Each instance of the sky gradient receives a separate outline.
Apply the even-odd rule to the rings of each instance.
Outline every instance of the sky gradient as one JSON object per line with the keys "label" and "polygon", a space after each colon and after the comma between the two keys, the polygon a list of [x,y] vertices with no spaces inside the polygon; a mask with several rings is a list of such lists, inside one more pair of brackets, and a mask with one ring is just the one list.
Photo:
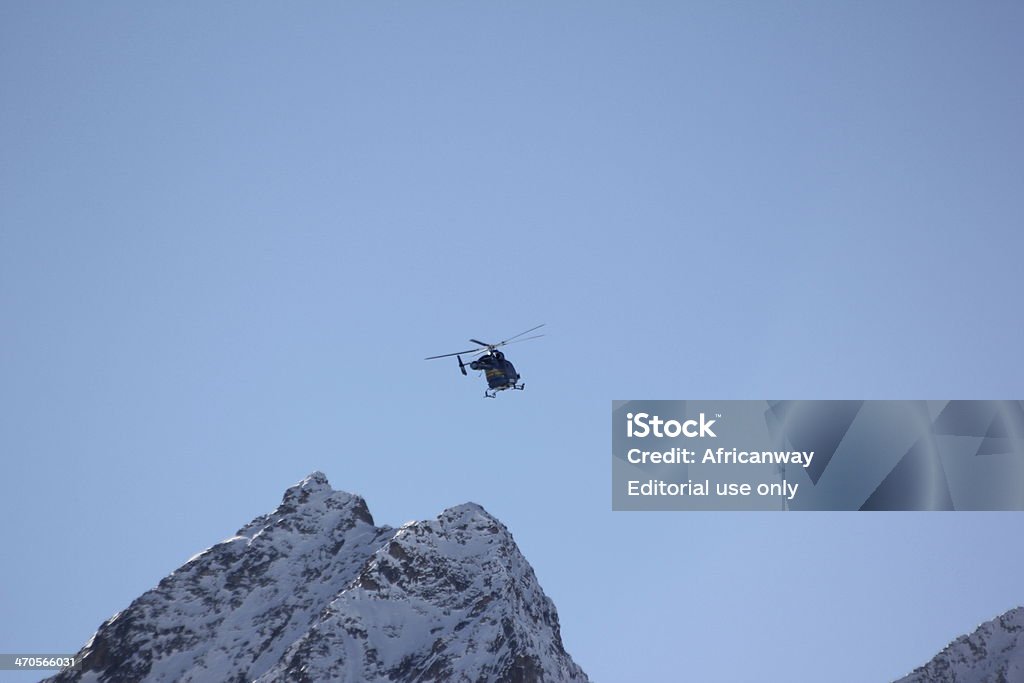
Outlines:
{"label": "sky gradient", "polygon": [[[0,651],[76,652],[102,622],[196,553],[276,506],[285,488],[317,469],[336,487],[363,495],[378,524],[428,518],[466,500],[480,503],[509,527],[559,611],[566,648],[595,681],[740,680],[883,682],[910,672],[959,634],[1024,601],[1020,513],[613,513],[608,489],[612,399],[1021,399],[1024,217],[1024,6],[1018,3],[389,3],[6,3],[0,9],[0,509],[6,523],[0,577]],[[455,359],[421,360],[467,347],[467,338],[502,339],[541,322],[548,336],[508,349],[528,389],[485,401],[483,378],[460,376]]]}

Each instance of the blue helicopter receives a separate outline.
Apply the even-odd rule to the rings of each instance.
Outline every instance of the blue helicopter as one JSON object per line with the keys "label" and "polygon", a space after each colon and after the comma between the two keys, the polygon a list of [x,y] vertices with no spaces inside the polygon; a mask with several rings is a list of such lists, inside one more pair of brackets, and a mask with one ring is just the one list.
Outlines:
{"label": "blue helicopter", "polygon": [[[480,348],[428,357],[426,360],[455,356],[458,360],[459,368],[463,375],[467,375],[466,366],[471,369],[484,371],[488,384],[488,388],[485,392],[485,397],[495,398],[498,391],[510,389],[521,390],[525,389],[525,384],[518,381],[522,379],[512,364],[498,348],[511,343],[517,343],[545,336],[540,334],[524,338],[519,338],[544,326],[542,324],[494,344],[490,344],[476,339],[469,339]],[[483,354],[477,358],[465,364],[460,355],[474,355]]]}

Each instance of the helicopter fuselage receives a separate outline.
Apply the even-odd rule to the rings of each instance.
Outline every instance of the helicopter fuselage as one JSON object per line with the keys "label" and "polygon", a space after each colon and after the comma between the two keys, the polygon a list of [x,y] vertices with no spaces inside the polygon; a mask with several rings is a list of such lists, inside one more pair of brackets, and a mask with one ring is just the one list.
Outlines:
{"label": "helicopter fuselage", "polygon": [[471,369],[484,371],[489,389],[495,391],[518,388],[517,383],[520,378],[512,363],[506,359],[500,351],[494,350],[473,361],[469,365]]}

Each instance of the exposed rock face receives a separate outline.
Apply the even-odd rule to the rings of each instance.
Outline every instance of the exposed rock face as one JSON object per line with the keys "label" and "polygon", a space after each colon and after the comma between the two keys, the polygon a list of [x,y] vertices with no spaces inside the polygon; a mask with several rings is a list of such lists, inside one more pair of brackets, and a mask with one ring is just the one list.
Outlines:
{"label": "exposed rock face", "polygon": [[1024,607],[1018,607],[994,619],[984,623],[969,635],[959,637],[944,649],[934,659],[895,683],[1024,683]]}
{"label": "exposed rock face", "polygon": [[378,681],[553,682],[589,680],[562,647],[557,613],[507,529],[477,504],[465,504],[446,510],[435,520],[410,523],[400,528],[376,527],[362,498],[331,489],[324,475],[316,472],[286,492],[278,508],[243,527],[236,535],[202,552],[105,623],[79,653],[84,661],[80,671],[64,672],[49,680],[117,683],[143,681],[309,681]]}

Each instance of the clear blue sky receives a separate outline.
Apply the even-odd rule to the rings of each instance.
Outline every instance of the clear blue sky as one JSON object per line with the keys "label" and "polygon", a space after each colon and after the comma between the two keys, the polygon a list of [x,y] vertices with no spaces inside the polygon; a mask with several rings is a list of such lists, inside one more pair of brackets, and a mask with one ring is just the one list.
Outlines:
{"label": "clear blue sky", "polygon": [[[611,399],[802,398],[1022,398],[1024,191],[1024,6],[1016,2],[392,3],[12,3],[0,4],[0,509],[4,522],[0,586],[0,651],[74,651],[109,617],[195,553],[277,505],[284,489],[315,469],[366,499],[378,523],[400,524],[472,499],[508,524],[559,610],[567,649],[596,681],[816,681],[883,682],[920,665],[958,634],[1024,601],[1021,514],[640,514],[609,511]],[[454,360],[424,362],[422,357],[467,348],[467,338],[501,339],[545,321],[548,337],[508,349],[529,388],[483,401],[483,379],[459,375]]]}

